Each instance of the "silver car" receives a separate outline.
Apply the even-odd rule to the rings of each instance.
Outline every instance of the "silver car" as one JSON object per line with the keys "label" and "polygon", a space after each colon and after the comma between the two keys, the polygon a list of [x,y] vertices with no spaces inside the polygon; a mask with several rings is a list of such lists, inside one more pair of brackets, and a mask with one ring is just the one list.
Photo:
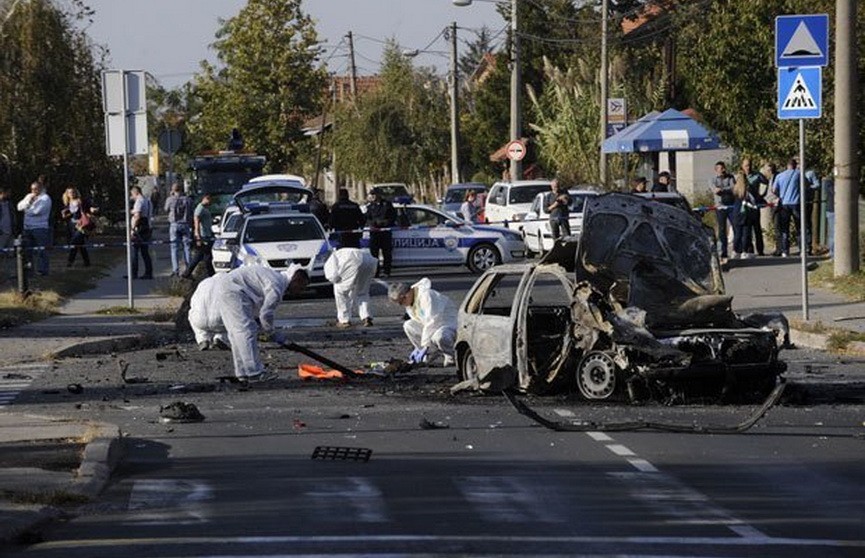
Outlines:
{"label": "silver car", "polygon": [[603,400],[626,394],[632,399],[677,397],[683,391],[727,395],[735,393],[766,395],[787,365],[778,359],[779,348],[788,337],[788,327],[782,315],[738,316],[731,311],[731,297],[725,295],[717,257],[712,248],[711,231],[682,209],[627,194],[607,194],[586,199],[583,233],[579,240],[559,241],[538,264],[496,266],[482,275],[464,298],[459,311],[456,350],[460,377],[473,388],[492,391],[513,388],[541,394],[575,385],[584,399]]}

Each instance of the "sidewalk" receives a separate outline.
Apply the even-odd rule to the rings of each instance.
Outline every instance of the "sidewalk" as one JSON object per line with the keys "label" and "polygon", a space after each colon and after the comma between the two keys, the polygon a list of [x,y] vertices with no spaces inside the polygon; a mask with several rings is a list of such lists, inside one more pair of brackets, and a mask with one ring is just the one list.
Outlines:
{"label": "sidewalk", "polygon": [[[65,494],[87,498],[95,497],[105,485],[119,457],[120,433],[116,426],[16,414],[0,407],[0,451],[15,452],[16,445],[43,444],[48,440],[73,439],[87,442],[82,465],[77,471],[62,473],[19,467],[0,467],[0,544],[14,540],[40,523],[62,515],[61,511],[47,504],[17,504],[3,499],[4,495]],[[125,263],[116,268],[91,291],[83,293],[66,303],[60,315],[0,333],[0,350],[6,364],[45,361],[46,355],[66,356],[84,352],[102,352],[135,348],[147,336],[172,334],[173,322],[160,323],[128,315],[100,315],[98,311],[127,305]],[[801,278],[798,258],[766,258],[732,261],[724,277],[728,293],[734,295],[733,309],[740,314],[755,312],[784,312],[791,319],[801,319]],[[810,294],[810,320],[853,331],[865,332],[865,303],[851,303],[832,293],[815,289]],[[156,292],[165,282],[170,269],[166,252],[157,248],[154,252],[155,281],[134,281],[135,307],[141,310],[161,310],[178,307],[180,300]],[[796,345],[825,349],[828,336],[792,331],[792,340]],[[831,265],[827,260],[817,260],[822,264]]]}

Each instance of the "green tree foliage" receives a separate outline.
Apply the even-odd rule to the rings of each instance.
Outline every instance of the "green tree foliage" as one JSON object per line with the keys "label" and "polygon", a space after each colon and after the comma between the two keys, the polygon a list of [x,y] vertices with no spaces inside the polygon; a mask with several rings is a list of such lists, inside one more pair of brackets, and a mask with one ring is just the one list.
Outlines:
{"label": "green tree foliage", "polygon": [[78,1],[63,3],[63,9],[50,0],[0,1],[0,130],[0,156],[7,176],[0,176],[19,193],[39,175],[47,175],[50,193],[57,198],[67,185],[73,185],[101,200],[114,182],[116,168],[105,155],[100,73],[103,66],[101,54],[78,27],[80,21],[89,17],[92,13]]}
{"label": "green tree foliage", "polygon": [[193,93],[196,112],[189,124],[189,131],[195,137],[193,144],[206,145],[211,149],[223,149],[231,129],[237,127],[243,133],[247,149],[267,155],[270,170],[290,170],[298,153],[298,143],[303,140],[302,125],[305,120],[319,113],[326,76],[324,69],[315,67],[317,35],[312,19],[301,10],[301,0],[250,0],[238,15],[224,22],[214,45],[221,67],[202,62],[202,71],[194,78]]}
{"label": "green tree foliage", "polygon": [[[779,14],[812,13],[828,13],[830,17],[830,52],[834,52],[834,0],[728,0],[723,2],[701,3],[694,7],[683,1],[675,16],[679,67],[688,103],[702,113],[708,124],[719,132],[727,144],[750,156],[781,162],[798,152],[798,123],[794,121],[778,121],[776,116],[777,78],[774,63],[774,19]],[[834,87],[834,68],[831,62],[823,72],[823,118],[806,123],[808,165],[823,174],[829,173],[833,163],[834,107],[832,91]],[[865,44],[865,5],[859,2],[858,21],[859,44]],[[860,91],[865,78],[865,58],[859,56]],[[858,114],[862,114],[865,107],[865,98],[860,94]],[[865,122],[859,123],[865,133]]]}
{"label": "green tree foliage", "polygon": [[437,183],[443,180],[449,160],[449,130],[447,93],[444,82],[429,71],[415,69],[409,60],[399,52],[397,45],[389,43],[384,50],[379,88],[359,97],[356,103],[341,106],[336,115],[336,125],[333,139],[339,173],[366,182],[400,181],[415,184]]}

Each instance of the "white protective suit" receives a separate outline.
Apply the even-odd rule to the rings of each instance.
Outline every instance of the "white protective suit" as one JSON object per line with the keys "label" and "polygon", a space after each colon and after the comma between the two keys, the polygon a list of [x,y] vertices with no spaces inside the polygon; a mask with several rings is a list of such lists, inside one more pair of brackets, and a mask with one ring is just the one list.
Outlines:
{"label": "white protective suit", "polygon": [[225,278],[227,274],[218,274],[200,281],[191,299],[188,319],[194,333],[196,343],[207,342],[211,344],[217,341],[229,344],[226,330],[220,313],[218,300],[214,295],[217,283]]}
{"label": "white protective suit", "polygon": [[338,321],[342,323],[349,323],[352,314],[356,310],[361,320],[372,318],[369,308],[369,296],[370,286],[375,274],[379,260],[366,250],[355,248],[342,248],[333,252],[325,262],[324,273],[327,280],[334,284],[334,292]]}
{"label": "white protective suit", "polygon": [[456,336],[458,310],[453,301],[448,297],[431,288],[431,281],[427,278],[423,278],[412,286],[414,293],[414,300],[411,306],[407,307],[406,311],[410,319],[404,322],[404,331],[416,349],[427,348],[427,359],[431,360],[440,352],[450,359],[454,359],[454,347]]}
{"label": "white protective suit", "polygon": [[268,267],[255,265],[242,266],[227,273],[217,282],[213,291],[214,303],[217,308],[229,338],[236,376],[241,379],[251,376],[255,376],[265,371],[259,352],[258,339],[259,327],[255,321],[258,317],[261,331],[269,333],[274,331],[274,313],[284,294],[292,276],[301,267],[294,263],[287,271],[279,272]]}

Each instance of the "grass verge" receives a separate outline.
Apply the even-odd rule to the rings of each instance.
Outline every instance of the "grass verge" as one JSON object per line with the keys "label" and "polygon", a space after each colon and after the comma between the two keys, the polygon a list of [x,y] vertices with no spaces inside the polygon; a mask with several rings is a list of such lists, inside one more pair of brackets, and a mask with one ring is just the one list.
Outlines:
{"label": "grass verge", "polygon": [[[67,267],[67,250],[53,250],[49,251],[50,271],[49,276],[41,277],[31,273],[28,296],[21,296],[17,288],[17,279],[13,276],[5,282],[4,288],[0,293],[0,328],[7,328],[43,319],[58,313],[60,307],[67,298],[95,287],[99,279],[109,274],[110,270],[126,255],[123,248],[114,247],[90,251],[92,265],[84,268],[79,258],[75,267]],[[111,242],[116,239],[100,238],[100,242]],[[8,262],[8,266],[14,268],[14,260]]]}
{"label": "grass verge", "polygon": [[832,351],[844,353],[852,342],[865,342],[865,333],[851,331],[829,326],[820,321],[811,322],[807,322],[797,319],[790,319],[790,325],[798,330],[810,333],[827,335],[827,348]]}

